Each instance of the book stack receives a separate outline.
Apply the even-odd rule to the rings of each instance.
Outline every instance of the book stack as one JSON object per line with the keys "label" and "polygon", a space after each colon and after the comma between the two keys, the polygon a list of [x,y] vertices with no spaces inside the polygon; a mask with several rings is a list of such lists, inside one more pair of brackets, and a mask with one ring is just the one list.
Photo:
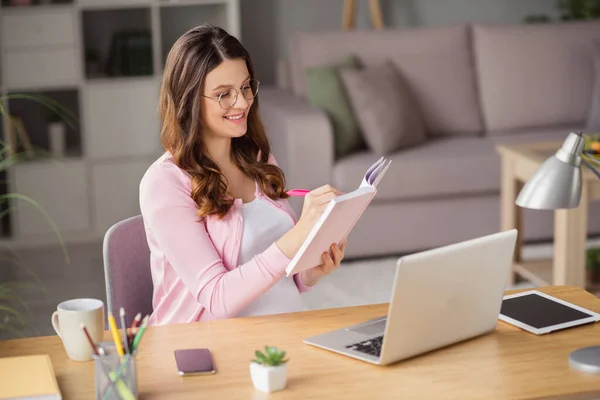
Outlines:
{"label": "book stack", "polygon": [[41,355],[35,355],[8,357],[0,358],[0,375],[1,379],[0,390],[0,399],[5,400],[26,400],[62,400],[62,396],[57,381],[49,356],[45,354]]}
{"label": "book stack", "polygon": [[138,76],[153,75],[153,69],[152,44],[151,33],[147,31],[123,31],[114,35],[112,39],[110,55],[106,67],[106,73],[110,76]]}

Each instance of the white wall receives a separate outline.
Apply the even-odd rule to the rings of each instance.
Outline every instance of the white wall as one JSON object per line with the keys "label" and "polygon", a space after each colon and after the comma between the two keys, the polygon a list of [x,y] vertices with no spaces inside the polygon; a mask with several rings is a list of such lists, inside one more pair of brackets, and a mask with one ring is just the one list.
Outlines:
{"label": "white wall", "polygon": [[[242,41],[251,54],[261,82],[268,84],[274,83],[276,60],[287,56],[287,42],[295,31],[320,31],[340,29],[344,0],[242,0],[241,5]],[[431,26],[449,25],[474,22],[487,23],[506,23],[510,24],[521,23],[524,15],[544,13],[556,17],[556,0],[380,0],[386,27]],[[367,0],[359,0],[356,24],[359,29],[370,28],[370,23]]]}

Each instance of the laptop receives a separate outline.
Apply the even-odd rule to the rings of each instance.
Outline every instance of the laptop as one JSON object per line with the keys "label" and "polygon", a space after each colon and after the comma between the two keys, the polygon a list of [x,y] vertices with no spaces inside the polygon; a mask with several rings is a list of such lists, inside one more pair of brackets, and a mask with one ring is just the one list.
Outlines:
{"label": "laptop", "polygon": [[517,230],[514,229],[402,257],[397,262],[393,288],[387,315],[358,324],[306,338],[304,343],[378,365],[386,365],[416,356],[493,331],[497,324],[517,238]]}

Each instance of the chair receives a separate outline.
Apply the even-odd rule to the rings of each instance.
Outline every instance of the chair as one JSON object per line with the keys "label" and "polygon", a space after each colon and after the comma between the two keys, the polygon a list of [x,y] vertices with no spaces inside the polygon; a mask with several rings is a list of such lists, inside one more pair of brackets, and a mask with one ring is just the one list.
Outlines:
{"label": "chair", "polygon": [[150,250],[147,243],[142,216],[138,215],[121,221],[112,226],[105,234],[103,244],[103,254],[108,312],[112,313],[120,328],[119,308],[124,307],[129,323],[139,311],[144,316],[153,312],[152,304],[153,286],[150,267]]}

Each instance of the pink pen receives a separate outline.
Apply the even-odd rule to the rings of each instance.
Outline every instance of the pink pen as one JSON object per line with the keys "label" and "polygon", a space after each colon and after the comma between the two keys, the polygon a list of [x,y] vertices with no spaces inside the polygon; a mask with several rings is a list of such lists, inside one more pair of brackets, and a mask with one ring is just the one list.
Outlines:
{"label": "pink pen", "polygon": [[293,189],[286,192],[289,196],[305,196],[308,192],[309,194],[310,190],[300,189]]}

